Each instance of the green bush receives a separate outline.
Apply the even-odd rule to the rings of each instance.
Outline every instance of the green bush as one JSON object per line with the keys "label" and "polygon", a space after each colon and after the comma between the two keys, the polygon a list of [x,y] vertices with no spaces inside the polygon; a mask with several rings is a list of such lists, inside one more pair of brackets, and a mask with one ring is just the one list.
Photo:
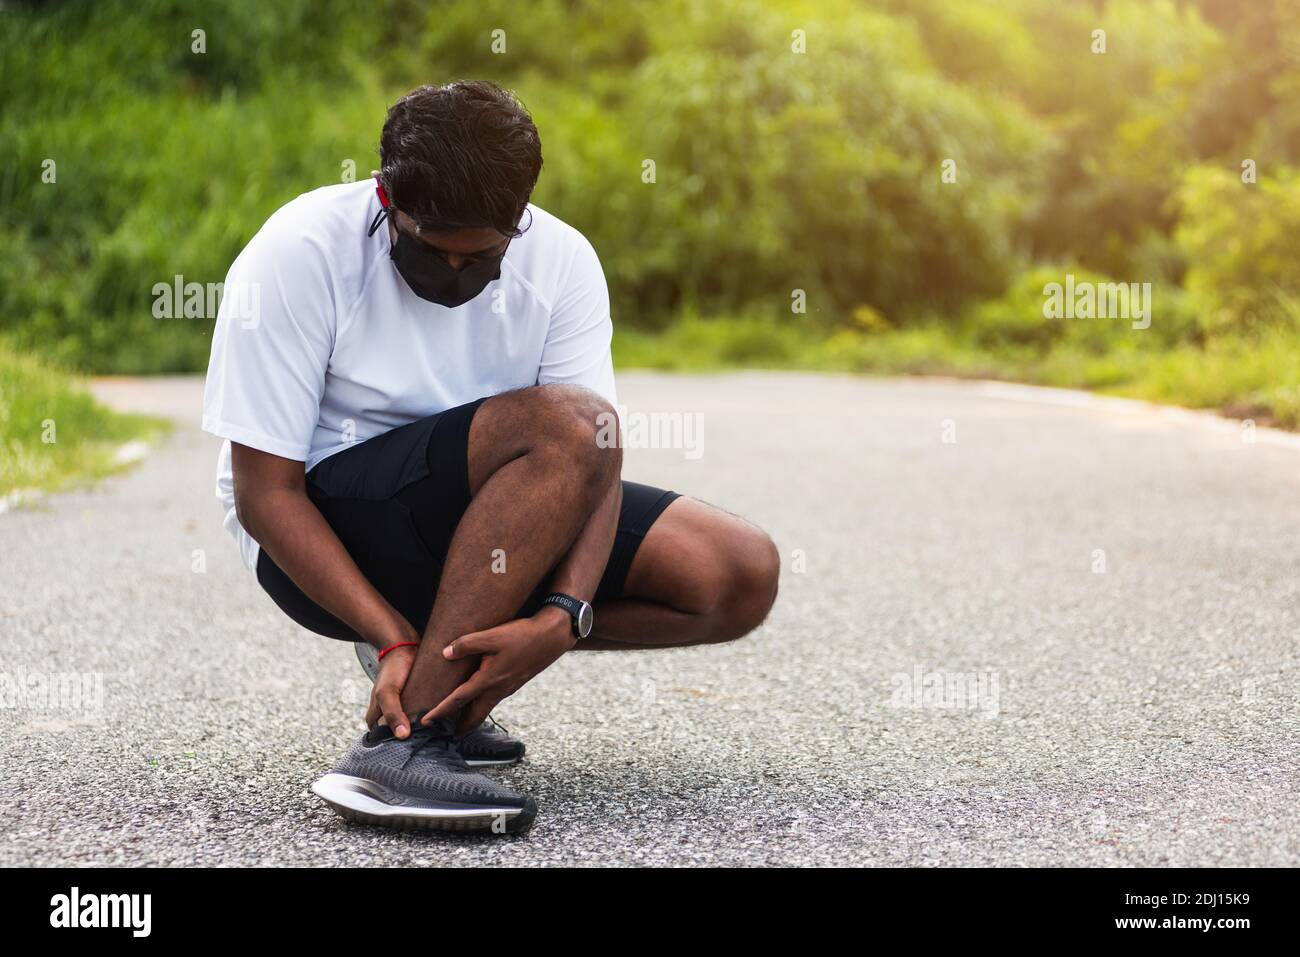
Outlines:
{"label": "green bush", "polygon": [[1189,263],[1185,285],[1209,335],[1254,334],[1265,326],[1297,326],[1300,312],[1300,169],[1286,167],[1258,177],[1258,183],[1244,183],[1241,172],[1202,165],[1186,172],[1179,193],[1181,217],[1175,236]]}

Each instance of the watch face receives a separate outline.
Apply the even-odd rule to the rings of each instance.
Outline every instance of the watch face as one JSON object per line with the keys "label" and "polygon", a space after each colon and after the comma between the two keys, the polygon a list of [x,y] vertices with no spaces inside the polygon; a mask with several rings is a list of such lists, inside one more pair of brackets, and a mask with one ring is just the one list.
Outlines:
{"label": "watch face", "polygon": [[582,601],[577,618],[578,633],[580,638],[586,638],[590,633],[594,623],[594,614],[591,604]]}

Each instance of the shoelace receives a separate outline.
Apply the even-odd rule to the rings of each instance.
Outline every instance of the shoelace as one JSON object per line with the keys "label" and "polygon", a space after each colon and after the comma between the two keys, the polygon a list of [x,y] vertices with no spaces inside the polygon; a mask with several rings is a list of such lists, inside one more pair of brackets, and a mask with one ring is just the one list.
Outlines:
{"label": "shoelace", "polygon": [[440,733],[440,729],[422,726],[415,721],[411,736],[414,741],[414,746],[406,762],[407,766],[423,752],[430,748],[441,751],[451,760],[439,763],[448,763],[457,766],[463,766],[464,762],[456,748],[452,737],[445,733]]}

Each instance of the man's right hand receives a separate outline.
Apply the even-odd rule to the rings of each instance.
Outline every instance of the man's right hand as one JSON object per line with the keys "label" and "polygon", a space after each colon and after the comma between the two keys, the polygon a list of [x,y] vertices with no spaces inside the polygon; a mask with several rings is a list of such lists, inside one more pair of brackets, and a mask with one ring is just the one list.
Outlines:
{"label": "man's right hand", "polygon": [[378,675],[373,686],[369,705],[365,718],[368,727],[376,723],[381,717],[397,738],[404,739],[410,735],[410,720],[401,706],[401,695],[419,649],[418,644],[394,648],[385,654],[380,662]]}

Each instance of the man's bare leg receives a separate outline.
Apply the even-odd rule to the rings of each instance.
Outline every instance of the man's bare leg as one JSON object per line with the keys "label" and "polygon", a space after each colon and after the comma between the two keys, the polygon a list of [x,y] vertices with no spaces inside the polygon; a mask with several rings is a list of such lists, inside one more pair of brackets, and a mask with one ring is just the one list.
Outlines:
{"label": "man's bare leg", "polygon": [[596,603],[594,634],[576,646],[586,650],[648,649],[729,641],[741,637],[762,623],[775,599],[781,559],[767,534],[741,519],[699,501],[684,497],[676,499],[652,525],[634,557],[621,600]]}
{"label": "man's bare leg", "polygon": [[[447,661],[441,650],[458,637],[509,622],[541,581],[566,554],[591,517],[619,488],[622,450],[598,446],[598,416],[614,410],[594,393],[573,386],[545,385],[494,396],[479,406],[471,426],[468,448],[471,501],[451,540],[429,622],[401,697],[403,708],[413,721],[456,689],[477,667],[478,657]],[[505,555],[507,574],[491,574],[494,555]]]}

